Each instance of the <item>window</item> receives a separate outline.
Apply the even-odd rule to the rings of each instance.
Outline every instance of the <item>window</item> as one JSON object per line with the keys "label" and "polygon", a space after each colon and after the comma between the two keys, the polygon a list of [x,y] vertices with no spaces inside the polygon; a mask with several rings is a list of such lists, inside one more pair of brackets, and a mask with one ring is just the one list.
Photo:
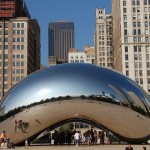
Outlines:
{"label": "window", "polygon": [[124,28],[127,28],[127,22],[124,22]]}
{"label": "window", "polygon": [[124,30],[124,35],[127,35],[127,30]]}
{"label": "window", "polygon": [[24,38],[22,36],[21,41],[22,42],[24,42]]}
{"label": "window", "polygon": [[5,30],[5,35],[8,35],[8,30]]}
{"label": "window", "polygon": [[140,78],[140,84],[143,84],[143,78]]}
{"label": "window", "polygon": [[17,41],[18,42],[20,42],[20,38],[18,36]]}
{"label": "window", "polygon": [[8,54],[4,54],[4,59],[8,59]]}
{"label": "window", "polygon": [[13,50],[17,49],[16,48],[15,44],[14,46],[13,44]]}
{"label": "window", "polygon": [[126,6],[126,1],[123,1],[123,6]]}
{"label": "window", "polygon": [[21,30],[21,35],[24,35],[24,30]]}
{"label": "window", "polygon": [[21,45],[21,50],[24,50],[24,45]]}
{"label": "window", "polygon": [[129,70],[126,70],[126,76],[129,76]]}
{"label": "window", "polygon": [[20,35],[20,30],[17,30],[17,35]]}
{"label": "window", "polygon": [[133,22],[133,27],[136,27],[136,22]]}
{"label": "window", "polygon": [[135,68],[138,68],[138,64],[139,63],[135,62]]}
{"label": "window", "polygon": [[140,5],[140,0],[137,0],[137,5]]}
{"label": "window", "polygon": [[17,34],[16,33],[16,30],[13,30],[13,35]]}
{"label": "window", "polygon": [[137,37],[133,37],[133,42],[136,43],[137,41]]}
{"label": "window", "polygon": [[140,27],[141,26],[139,21],[138,23],[137,21],[137,26]]}
{"label": "window", "polygon": [[148,27],[148,23],[149,22],[145,21],[145,27]]}
{"label": "window", "polygon": [[137,60],[138,60],[138,58],[137,54],[134,54],[134,59]]}
{"label": "window", "polygon": [[134,52],[137,52],[137,46],[134,46]]}
{"label": "window", "polygon": [[137,12],[139,13],[140,12],[140,8],[138,6],[137,8]]}
{"label": "window", "polygon": [[125,51],[127,54],[128,50],[128,46],[125,46]]}
{"label": "window", "polygon": [[147,12],[148,10],[148,8],[146,7],[144,7],[144,12]]}
{"label": "window", "polygon": [[2,35],[2,30],[0,30],[0,35]]}
{"label": "window", "polygon": [[149,43],[147,42],[149,42],[149,38],[147,37],[145,37],[145,42]]}
{"label": "window", "polygon": [[13,28],[16,28],[16,24],[14,22],[13,24]]}
{"label": "window", "polygon": [[150,70],[147,70],[147,75],[150,76]]}
{"label": "window", "polygon": [[139,62],[139,68],[142,68],[142,62]]}
{"label": "window", "polygon": [[16,38],[13,38],[13,42],[16,42]]}
{"label": "window", "polygon": [[4,48],[4,50],[8,50],[8,45],[5,45]]}
{"label": "window", "polygon": [[124,15],[124,20],[127,20],[127,15]]}
{"label": "window", "polygon": [[142,34],[141,33],[141,30],[139,28],[138,30],[138,35]]}
{"label": "window", "polygon": [[20,45],[17,45],[17,50],[20,50]]}
{"label": "window", "polygon": [[21,28],[24,28],[24,23],[21,23]]}
{"label": "window", "polygon": [[143,71],[141,70],[139,70],[139,76],[143,76]]}
{"label": "window", "polygon": [[4,69],[4,74],[8,74],[8,70],[6,69]]}
{"label": "window", "polygon": [[17,23],[17,28],[20,28],[20,23]]}
{"label": "window", "polygon": [[145,19],[148,19],[148,15],[146,13],[145,15]]}
{"label": "window", "polygon": [[125,54],[125,60],[128,60],[128,54]]}
{"label": "window", "polygon": [[126,13],[127,11],[127,9],[125,8],[123,8],[123,12]]}
{"label": "window", "polygon": [[128,43],[128,38],[126,37],[124,37],[124,42],[127,43]]}
{"label": "window", "polygon": [[5,42],[8,42],[8,38],[5,38]]}
{"label": "window", "polygon": [[144,0],[144,5],[147,5],[147,0]]}
{"label": "window", "polygon": [[5,67],[8,66],[8,62],[4,62],[4,65]]}
{"label": "window", "polygon": [[134,35],[136,35],[136,29],[134,29],[133,32]]}
{"label": "window", "polygon": [[135,5],[135,0],[132,0],[132,5]]}
{"label": "window", "polygon": [[133,13],[136,13],[136,9],[137,8],[133,7]]}
{"label": "window", "polygon": [[5,28],[8,28],[8,23],[5,23]]}
{"label": "window", "polygon": [[136,15],[134,13],[133,18],[134,19],[136,19]]}
{"label": "window", "polygon": [[138,43],[142,42],[141,41],[141,37],[138,37]]}
{"label": "window", "polygon": [[126,69],[127,68],[129,68],[129,63],[127,61],[125,64]]}

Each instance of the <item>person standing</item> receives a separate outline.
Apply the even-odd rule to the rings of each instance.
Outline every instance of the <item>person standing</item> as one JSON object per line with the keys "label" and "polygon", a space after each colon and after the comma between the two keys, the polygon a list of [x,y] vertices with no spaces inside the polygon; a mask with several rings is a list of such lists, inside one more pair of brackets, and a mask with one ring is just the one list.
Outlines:
{"label": "person standing", "polygon": [[133,148],[130,144],[124,149],[127,150],[133,150]]}
{"label": "person standing", "polygon": [[26,139],[25,142],[25,149],[28,149],[28,139]]}
{"label": "person standing", "polygon": [[7,132],[3,131],[0,136],[0,143],[4,143],[4,145],[5,145],[7,137],[6,133]]}
{"label": "person standing", "polygon": [[74,133],[74,137],[76,144],[76,148],[79,146],[80,136],[79,132],[76,131],[75,135]]}

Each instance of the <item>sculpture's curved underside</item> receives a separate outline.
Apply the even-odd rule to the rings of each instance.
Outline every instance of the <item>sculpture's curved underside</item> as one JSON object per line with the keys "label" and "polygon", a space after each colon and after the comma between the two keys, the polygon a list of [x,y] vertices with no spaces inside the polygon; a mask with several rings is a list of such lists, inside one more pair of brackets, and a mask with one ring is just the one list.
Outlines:
{"label": "sculpture's curved underside", "polygon": [[112,70],[87,64],[64,64],[41,70],[32,74],[23,80],[8,92],[1,102],[0,107],[0,130],[6,130],[8,135],[13,139],[14,143],[20,143],[26,139],[32,137],[47,128],[59,122],[66,120],[80,118],[90,120],[114,133],[116,135],[125,141],[133,143],[140,143],[150,139],[150,100],[147,94],[140,87],[140,86],[130,79]]}

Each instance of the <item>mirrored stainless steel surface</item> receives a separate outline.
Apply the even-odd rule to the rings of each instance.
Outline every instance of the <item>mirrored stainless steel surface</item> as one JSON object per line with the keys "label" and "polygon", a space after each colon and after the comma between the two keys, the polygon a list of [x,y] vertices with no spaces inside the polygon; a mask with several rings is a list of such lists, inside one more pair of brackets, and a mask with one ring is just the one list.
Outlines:
{"label": "mirrored stainless steel surface", "polygon": [[[56,123],[67,119],[80,118],[90,119],[106,128],[126,141],[135,143],[142,142],[150,138],[150,100],[147,94],[137,83],[125,76],[115,71],[89,64],[62,64],[35,72],[27,77],[10,90],[0,103],[0,130],[6,130],[13,139],[15,143],[21,142],[27,138],[31,137],[52,125],[56,124]],[[20,119],[25,124],[26,122],[26,127],[18,128]],[[15,127],[9,125],[13,123]]]}

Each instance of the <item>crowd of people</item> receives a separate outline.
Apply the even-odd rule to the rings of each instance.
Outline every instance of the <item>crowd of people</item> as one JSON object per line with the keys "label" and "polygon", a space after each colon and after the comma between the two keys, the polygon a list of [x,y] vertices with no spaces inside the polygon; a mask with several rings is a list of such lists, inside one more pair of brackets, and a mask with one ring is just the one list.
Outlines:
{"label": "crowd of people", "polygon": [[[96,132],[98,131],[92,129],[90,130],[88,130],[83,133],[80,132],[82,131],[78,131],[74,130],[73,132],[68,131],[66,132],[60,131],[56,131],[56,129],[52,135],[50,135],[49,140],[50,138],[50,143],[53,143],[55,145],[61,144],[59,145],[66,144],[70,144],[72,143],[77,144],[75,143],[79,144],[77,145],[82,144],[92,145],[97,144],[110,144],[109,140],[107,136],[107,133],[103,131]],[[51,142],[52,141],[54,142]]]}

